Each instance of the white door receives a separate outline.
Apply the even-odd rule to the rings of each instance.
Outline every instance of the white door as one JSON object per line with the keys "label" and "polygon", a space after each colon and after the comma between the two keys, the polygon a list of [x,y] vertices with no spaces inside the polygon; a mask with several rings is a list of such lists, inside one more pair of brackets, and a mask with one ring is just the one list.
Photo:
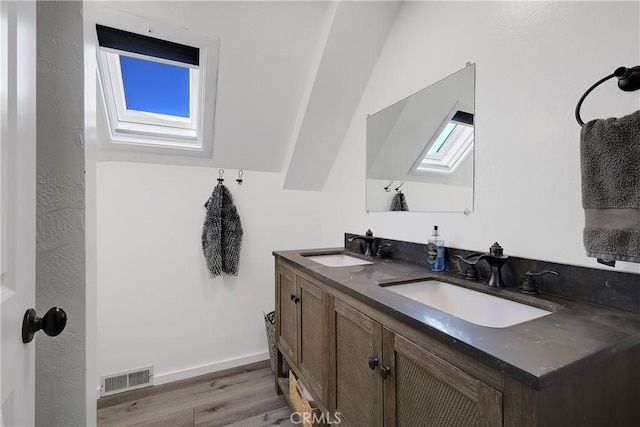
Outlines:
{"label": "white door", "polygon": [[25,310],[35,307],[36,172],[36,2],[7,1],[1,0],[0,5],[0,111],[1,115],[0,152],[0,228],[1,292],[0,319],[1,334],[0,369],[1,389],[1,417],[3,426],[33,426],[35,405],[35,342],[23,344],[21,330]]}

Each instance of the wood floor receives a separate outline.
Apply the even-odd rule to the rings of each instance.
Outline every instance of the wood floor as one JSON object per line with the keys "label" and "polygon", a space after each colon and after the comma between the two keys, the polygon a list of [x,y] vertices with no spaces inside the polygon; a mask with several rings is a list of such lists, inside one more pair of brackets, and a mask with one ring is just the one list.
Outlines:
{"label": "wood floor", "polygon": [[291,413],[282,395],[276,395],[274,387],[274,379],[268,361],[176,382],[109,396],[98,400],[98,427],[114,426],[159,427],[215,426],[250,427],[267,426],[294,426],[289,417]]}

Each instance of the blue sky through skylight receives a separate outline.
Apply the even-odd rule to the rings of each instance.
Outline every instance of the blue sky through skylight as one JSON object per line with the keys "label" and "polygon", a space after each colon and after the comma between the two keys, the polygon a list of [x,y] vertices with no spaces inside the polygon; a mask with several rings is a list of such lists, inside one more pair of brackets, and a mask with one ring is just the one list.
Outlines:
{"label": "blue sky through skylight", "polygon": [[429,153],[433,154],[438,152],[453,130],[456,126],[456,123],[450,121],[445,127],[436,140],[429,150]]}
{"label": "blue sky through skylight", "polygon": [[127,109],[189,118],[190,114],[190,72],[189,68],[124,56],[120,56],[120,61]]}

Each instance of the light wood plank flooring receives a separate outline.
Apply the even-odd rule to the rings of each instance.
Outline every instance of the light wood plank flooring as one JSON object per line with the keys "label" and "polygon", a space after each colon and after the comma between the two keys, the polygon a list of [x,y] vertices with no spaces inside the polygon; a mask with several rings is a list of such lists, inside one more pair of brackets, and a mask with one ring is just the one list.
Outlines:
{"label": "light wood plank flooring", "polygon": [[289,417],[291,413],[282,395],[276,395],[274,387],[274,378],[267,361],[167,384],[109,396],[98,400],[98,427],[118,426],[155,427],[221,426],[247,427],[274,426],[294,427]]}

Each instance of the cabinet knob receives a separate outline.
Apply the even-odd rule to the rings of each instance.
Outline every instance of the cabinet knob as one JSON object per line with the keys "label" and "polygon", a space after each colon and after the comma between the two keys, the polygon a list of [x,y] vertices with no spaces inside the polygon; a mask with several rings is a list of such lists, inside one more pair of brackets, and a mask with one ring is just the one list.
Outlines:
{"label": "cabinet knob", "polygon": [[377,366],[379,362],[377,358],[373,357],[370,357],[368,361],[368,365],[371,370],[374,370],[376,366]]}
{"label": "cabinet knob", "polygon": [[293,301],[295,300],[296,296],[294,294],[290,294],[290,300]]}
{"label": "cabinet knob", "polygon": [[300,298],[298,297],[294,297],[294,303],[297,304],[300,302]]}
{"label": "cabinet knob", "polygon": [[380,366],[379,371],[379,373],[382,378],[382,379],[386,379],[389,375],[390,377],[391,372],[389,367]]}

